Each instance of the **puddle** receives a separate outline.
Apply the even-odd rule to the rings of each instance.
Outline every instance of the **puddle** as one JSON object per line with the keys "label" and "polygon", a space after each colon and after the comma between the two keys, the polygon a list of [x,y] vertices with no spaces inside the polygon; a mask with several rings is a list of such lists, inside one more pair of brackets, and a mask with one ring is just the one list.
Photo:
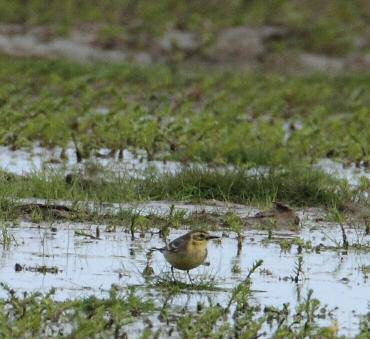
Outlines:
{"label": "puddle", "polygon": [[[71,144],[65,151],[66,158],[65,162],[60,160],[61,148],[47,149],[39,146],[35,146],[29,150],[22,149],[16,150],[12,150],[8,147],[4,146],[0,146],[0,169],[12,173],[19,175],[23,175],[44,170],[57,169],[62,170],[67,173],[79,169],[83,169],[87,163],[94,163],[113,173],[140,178],[145,176],[148,171],[152,170],[162,173],[175,173],[187,167],[208,168],[206,164],[191,164],[185,165],[176,161],[147,161],[145,151],[139,151],[135,154],[127,150],[123,151],[123,159],[119,159],[118,152],[113,156],[109,156],[110,149],[100,149],[95,156],[78,164],[74,148]],[[333,161],[329,159],[321,159],[314,167],[318,168],[329,174],[341,179],[346,179],[351,186],[358,186],[362,176],[370,180],[370,172],[364,168],[357,168],[354,163],[345,168],[341,163]],[[248,170],[249,175],[253,175],[266,173],[267,168],[263,167],[259,167]],[[233,169],[232,165],[225,167],[216,167],[217,170],[221,170]],[[105,107],[99,109],[104,115]]]}
{"label": "puddle", "polygon": [[[65,151],[66,159],[65,163],[60,160],[61,148],[57,147],[53,149],[48,149],[36,146],[29,150],[20,149],[18,150],[12,150],[8,147],[0,146],[0,160],[1,158],[0,169],[5,171],[19,175],[24,175],[47,169],[61,169],[67,172],[82,168],[87,161],[78,164],[74,147],[68,147]],[[178,162],[170,161],[147,161],[144,152],[140,152],[136,155],[127,150],[124,150],[122,160],[118,159],[118,153],[113,157],[108,156],[110,150],[106,149],[102,149],[97,152],[100,156],[92,157],[89,161],[97,164],[108,170],[118,174],[123,172],[125,175],[138,176],[143,175],[145,171],[152,169],[162,172],[176,173],[184,166]]]}
{"label": "puddle", "polygon": [[364,177],[370,180],[370,171],[362,167],[357,167],[353,163],[346,167],[342,164],[334,161],[330,159],[322,159],[314,166],[322,170],[326,173],[334,176],[341,179],[346,179],[351,186],[358,186],[360,183],[361,177]]}
{"label": "puddle", "polygon": [[[195,281],[212,278],[223,291],[197,291],[187,292],[174,296],[170,306],[175,309],[186,304],[189,309],[195,309],[199,300],[206,303],[210,295],[214,303],[226,304],[232,290],[246,275],[249,269],[256,260],[263,259],[263,271],[256,271],[252,278],[253,300],[263,306],[273,305],[281,308],[284,303],[289,302],[293,307],[306,297],[309,289],[313,289],[315,298],[319,299],[323,307],[326,303],[339,321],[341,334],[353,336],[357,332],[359,324],[359,315],[367,313],[369,300],[366,296],[369,290],[369,282],[360,268],[364,266],[370,266],[370,257],[367,251],[350,251],[346,254],[336,250],[324,250],[320,253],[303,251],[303,277],[297,285],[291,280],[297,260],[297,248],[294,244],[290,252],[282,252],[277,240],[299,237],[306,241],[310,240],[314,246],[320,244],[331,246],[341,242],[339,227],[333,227],[323,223],[314,225],[309,214],[305,214],[302,230],[298,233],[286,231],[273,232],[273,240],[267,241],[267,231],[249,230],[244,232],[245,237],[240,255],[237,255],[237,241],[233,233],[223,237],[221,244],[210,242],[208,256],[209,266],[202,266],[191,271],[191,275]],[[99,297],[105,297],[112,284],[124,287],[136,284],[143,293],[154,295],[159,305],[165,300],[165,292],[151,287],[148,291],[146,282],[141,273],[147,264],[146,254],[148,249],[164,244],[157,234],[151,235],[147,233],[144,238],[131,239],[131,235],[118,228],[114,233],[106,231],[106,225],[99,225],[101,240],[94,239],[75,234],[76,229],[94,235],[97,225],[82,223],[69,223],[37,224],[23,221],[19,225],[9,226],[8,231],[15,240],[8,249],[2,247],[0,259],[0,279],[17,292],[30,291],[48,292],[51,288],[56,288],[56,300],[79,298],[93,294]],[[162,275],[170,269],[160,252],[153,252],[152,265],[156,275]],[[370,237],[355,229],[347,229],[348,242],[370,243]],[[16,263],[28,267],[39,267],[44,265],[58,269],[44,274],[34,270],[15,271]],[[183,234],[185,230],[171,231],[170,238],[172,239]],[[176,271],[177,277],[187,283],[186,274]],[[240,273],[233,273],[232,267],[236,264],[240,267]],[[0,297],[5,297],[4,291],[0,291]]]}

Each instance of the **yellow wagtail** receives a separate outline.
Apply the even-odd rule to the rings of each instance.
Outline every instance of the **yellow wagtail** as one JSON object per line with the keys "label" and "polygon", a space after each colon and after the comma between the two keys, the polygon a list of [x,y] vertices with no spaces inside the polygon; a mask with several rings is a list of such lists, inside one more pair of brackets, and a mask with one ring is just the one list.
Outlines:
{"label": "yellow wagtail", "polygon": [[191,231],[182,236],[177,238],[171,242],[166,247],[160,248],[154,248],[151,250],[158,250],[163,254],[165,258],[171,265],[171,270],[174,280],[174,268],[186,271],[190,281],[192,284],[192,280],[188,271],[197,267],[203,263],[207,256],[207,241],[211,239],[215,239],[220,237],[209,234],[208,232],[199,230],[200,231]]}

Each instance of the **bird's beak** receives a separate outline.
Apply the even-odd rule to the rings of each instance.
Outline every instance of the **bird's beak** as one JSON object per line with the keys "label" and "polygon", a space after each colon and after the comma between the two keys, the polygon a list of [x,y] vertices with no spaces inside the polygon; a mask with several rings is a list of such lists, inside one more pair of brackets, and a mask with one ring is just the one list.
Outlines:
{"label": "bird's beak", "polygon": [[215,239],[219,239],[221,237],[213,235],[209,235],[207,238],[207,240]]}

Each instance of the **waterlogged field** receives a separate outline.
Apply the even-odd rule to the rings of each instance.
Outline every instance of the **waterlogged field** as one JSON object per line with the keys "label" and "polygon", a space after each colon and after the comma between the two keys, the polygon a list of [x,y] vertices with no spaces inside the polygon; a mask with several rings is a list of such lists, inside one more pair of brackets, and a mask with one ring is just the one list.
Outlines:
{"label": "waterlogged field", "polygon": [[[17,59],[1,56],[0,64],[0,337],[76,337],[149,338],[184,337],[305,338],[369,337],[370,216],[369,211],[370,75],[365,73],[330,76],[320,74],[292,75],[187,69],[173,65],[81,65],[58,60]],[[207,263],[189,272],[195,284],[190,284],[186,273],[177,271],[174,280],[161,253],[148,250],[164,245],[164,238],[171,240],[191,229],[205,229],[221,237],[219,241],[209,242]]]}
{"label": "waterlogged field", "polygon": [[[172,178],[173,185],[187,176],[195,177],[200,174],[208,178],[216,174],[218,179],[237,181],[239,174],[195,171],[185,174],[181,171],[171,177],[162,173],[157,182],[141,178],[112,181],[116,189],[100,192],[107,184],[97,186],[81,181],[70,184],[65,181],[65,173],[20,175],[2,172],[1,261],[2,336],[72,336],[82,337],[92,335],[137,337],[141,335],[167,337],[261,335],[265,337],[288,335],[293,337],[322,336],[330,338],[338,336],[367,338],[368,332],[368,279],[370,263],[369,213],[365,193],[355,186],[342,193],[341,208],[329,204],[336,195],[329,195],[330,190],[340,186],[341,181],[332,178],[332,186],[314,186],[320,183],[329,183],[324,173],[312,179],[311,185],[317,189],[305,193],[310,200],[321,189],[322,199],[313,200],[317,206],[324,201],[323,208],[304,207],[296,211],[276,208],[268,211],[261,217],[260,210],[249,205],[205,199],[205,192],[219,198],[221,186],[213,182],[191,199],[202,200],[195,205],[185,201],[183,191],[171,197],[182,197],[181,201],[147,201],[152,195],[142,190],[141,200],[118,204],[117,187],[119,182],[133,196],[140,186],[155,187]],[[192,271],[193,286],[184,272],[176,272],[174,281],[162,255],[149,249],[164,245],[164,236],[173,239],[191,229],[207,229],[221,237],[220,241],[210,243],[206,264]],[[276,178],[269,178],[270,174],[245,173],[242,177],[252,187],[269,187]],[[267,205],[258,194],[254,198],[263,206]],[[44,196],[48,199],[29,199],[30,196]],[[50,200],[73,197],[74,201]],[[116,203],[108,203],[108,192],[115,194],[109,198]],[[191,187],[194,183],[186,182],[182,188]],[[297,196],[293,189],[289,194]]]}
{"label": "waterlogged field", "polygon": [[[347,245],[343,244],[342,234],[337,223],[323,220],[323,210],[307,209],[297,212],[302,222],[293,230],[279,229],[274,222],[235,225],[235,220],[246,220],[255,214],[255,210],[234,204],[196,205],[177,204],[175,208],[168,205],[150,203],[142,206],[120,207],[128,213],[142,213],[135,229],[119,221],[100,224],[88,222],[58,221],[36,221],[36,212],[28,216],[29,221],[2,223],[4,241],[1,258],[3,311],[12,315],[6,322],[9,333],[42,333],[50,335],[74,335],[78,337],[98,333],[112,336],[125,333],[129,337],[142,335],[168,337],[190,336],[194,332],[199,336],[243,333],[252,336],[259,334],[265,336],[288,334],[297,336],[326,334],[329,338],[338,335],[353,336],[358,334],[361,327],[365,338],[367,331],[364,315],[368,312],[369,256],[370,238],[361,225],[356,223],[345,224]],[[177,214],[178,227],[197,228],[202,217],[224,220],[223,227],[207,224],[222,239],[209,244],[207,264],[190,272],[195,284],[191,286],[185,273],[176,272],[174,281],[162,255],[158,252],[150,253],[149,248],[164,245],[164,239],[159,237],[160,226],[149,227],[148,220],[157,219],[156,225],[163,224],[163,219],[175,226]],[[23,305],[24,310],[40,309],[38,316],[19,312],[18,305]],[[187,230],[177,229],[170,232],[170,240],[182,234]],[[69,312],[81,312],[75,323]],[[248,278],[250,270],[257,262],[259,267]],[[82,299],[84,305],[69,301]],[[122,306],[122,310],[114,306],[115,302]]]}
{"label": "waterlogged field", "polygon": [[323,75],[292,76],[273,74],[237,73],[215,71],[177,70],[164,66],[107,65],[81,65],[58,61],[12,59],[0,57],[0,115],[2,122],[0,129],[0,141],[14,149],[34,146],[35,140],[45,147],[60,146],[62,150],[58,157],[63,159],[72,140],[78,150],[78,160],[89,158],[102,148],[109,149],[114,155],[117,150],[122,159],[124,150],[145,152],[148,160],[177,160],[183,162],[204,162],[212,164],[273,165],[295,162],[310,163],[321,157],[328,157],[362,165],[369,163],[369,107],[370,97],[368,89],[369,74],[331,76]]}

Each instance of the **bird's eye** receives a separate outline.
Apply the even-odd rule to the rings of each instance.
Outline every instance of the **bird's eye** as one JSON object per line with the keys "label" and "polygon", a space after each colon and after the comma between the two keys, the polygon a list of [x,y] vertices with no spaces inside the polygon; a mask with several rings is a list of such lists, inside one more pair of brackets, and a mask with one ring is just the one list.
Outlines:
{"label": "bird's eye", "polygon": [[195,235],[195,239],[198,240],[203,240],[204,239],[204,235],[201,233],[199,233]]}

